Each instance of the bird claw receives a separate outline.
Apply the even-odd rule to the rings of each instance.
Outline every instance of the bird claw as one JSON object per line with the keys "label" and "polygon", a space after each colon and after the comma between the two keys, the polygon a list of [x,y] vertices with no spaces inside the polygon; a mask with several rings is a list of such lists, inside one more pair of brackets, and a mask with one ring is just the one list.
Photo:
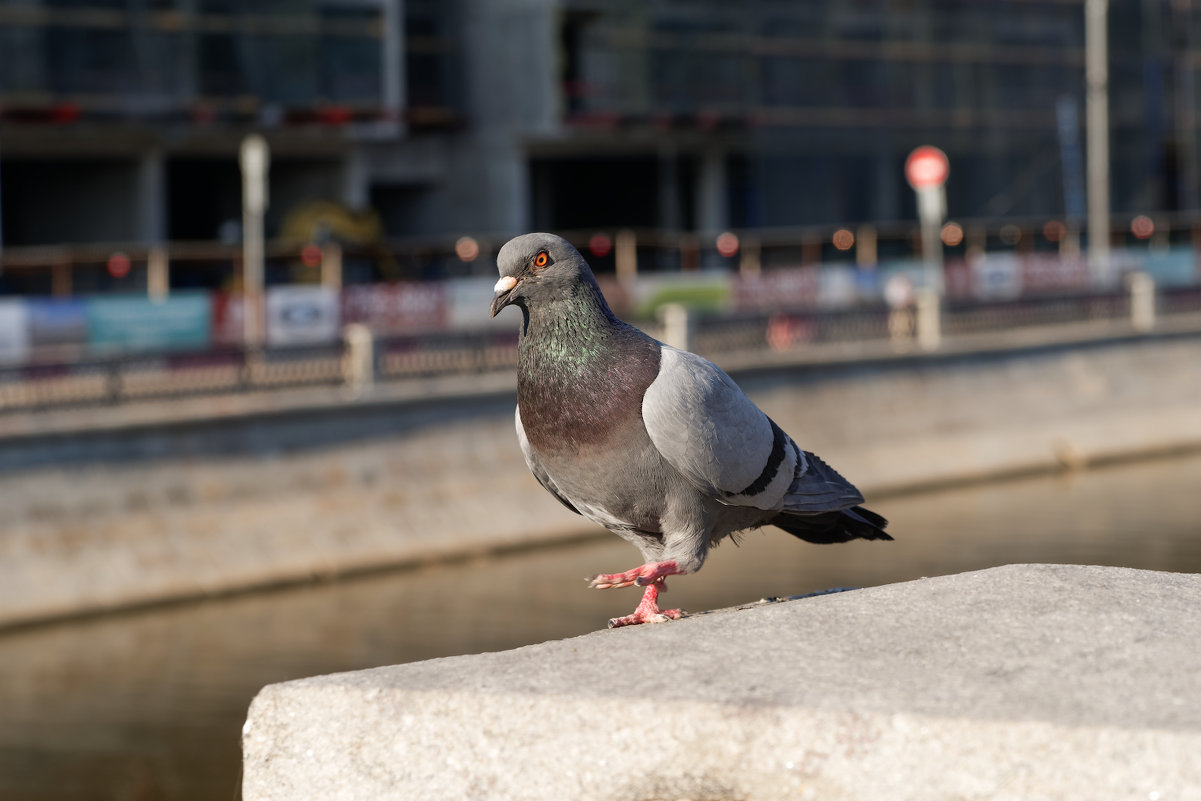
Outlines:
{"label": "bird claw", "polygon": [[[666,589],[665,576],[668,570],[678,572],[675,562],[651,563],[629,572],[615,576],[601,576],[595,578],[606,579],[618,578],[626,584],[608,584],[604,586],[625,586],[642,578],[645,587],[641,601],[632,614],[623,617],[613,618],[608,621],[608,627],[612,628],[647,623],[661,623],[681,618],[685,613],[680,609],[660,610],[657,602],[659,594]],[[602,586],[594,580],[593,586]]]}
{"label": "bird claw", "polygon": [[608,621],[608,629],[632,625],[663,623],[682,618],[686,613],[680,609],[669,609],[655,612],[645,612],[638,610],[629,615],[617,618],[613,618]]}
{"label": "bird claw", "polygon": [[662,579],[670,575],[678,575],[682,573],[674,560],[659,562],[651,562],[621,573],[611,574],[597,574],[587,578],[590,588],[603,589],[633,586],[647,587],[657,582],[662,586]]}
{"label": "bird claw", "polygon": [[633,586],[638,583],[641,577],[636,575],[637,569],[617,574],[597,574],[587,578],[590,588],[599,589],[619,588],[624,587]]}
{"label": "bird claw", "polygon": [[585,579],[588,583],[589,588],[600,589],[606,589],[618,587],[630,586],[630,583],[616,583],[616,575],[596,574]]}

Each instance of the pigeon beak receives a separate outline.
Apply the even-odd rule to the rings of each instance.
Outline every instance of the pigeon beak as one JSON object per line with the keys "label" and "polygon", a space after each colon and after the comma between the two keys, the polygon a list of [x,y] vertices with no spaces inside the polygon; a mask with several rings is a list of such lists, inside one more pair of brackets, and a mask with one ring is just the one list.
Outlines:
{"label": "pigeon beak", "polygon": [[517,279],[512,276],[502,276],[494,286],[494,290],[495,294],[490,307],[490,317],[495,317],[497,313],[511,302],[512,292],[517,283]]}

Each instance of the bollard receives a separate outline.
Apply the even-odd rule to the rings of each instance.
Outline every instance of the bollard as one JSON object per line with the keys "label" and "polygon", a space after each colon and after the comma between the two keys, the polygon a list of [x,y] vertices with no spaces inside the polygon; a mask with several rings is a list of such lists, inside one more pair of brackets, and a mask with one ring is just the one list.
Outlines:
{"label": "bollard", "polygon": [[266,364],[262,346],[245,346],[242,351],[242,361],[239,371],[239,388],[245,392],[251,390],[263,383]]}
{"label": "bollard", "polygon": [[1149,331],[1154,328],[1156,315],[1155,302],[1155,290],[1154,281],[1151,276],[1143,272],[1134,272],[1127,277],[1130,294],[1131,306],[1131,322],[1136,331]]}
{"label": "bollard", "polygon": [[923,288],[916,293],[916,299],[917,337],[919,345],[924,351],[933,351],[939,349],[941,342],[941,310],[940,295],[936,290],[929,288]]}
{"label": "bollard", "polygon": [[691,325],[690,312],[684,305],[677,303],[670,303],[659,307],[658,316],[664,327],[663,338],[665,343],[681,350],[691,350]]}
{"label": "bollard", "polygon": [[355,393],[360,392],[371,387],[374,382],[374,343],[372,331],[365,325],[360,323],[347,324],[343,330],[345,349],[343,361],[343,377],[345,385]]}

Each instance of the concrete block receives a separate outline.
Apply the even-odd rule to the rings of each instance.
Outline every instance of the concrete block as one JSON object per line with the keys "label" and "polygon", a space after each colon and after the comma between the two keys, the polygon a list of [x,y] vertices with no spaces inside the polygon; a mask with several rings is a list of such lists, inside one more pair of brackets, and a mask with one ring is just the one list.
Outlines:
{"label": "concrete block", "polygon": [[605,631],[505,652],[463,656],[300,680],[266,687],[253,702],[244,733],[244,797],[250,801],[318,799],[621,799],[625,801],[695,799],[1201,799],[1201,576],[1101,567],[1024,565],[697,615],[670,624]]}

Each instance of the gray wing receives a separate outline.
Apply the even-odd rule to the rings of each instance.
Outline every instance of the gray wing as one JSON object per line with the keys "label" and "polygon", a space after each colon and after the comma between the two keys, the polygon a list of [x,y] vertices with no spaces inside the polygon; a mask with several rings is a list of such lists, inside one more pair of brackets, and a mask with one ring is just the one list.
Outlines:
{"label": "gray wing", "polygon": [[521,420],[519,406],[515,410],[515,426],[519,442],[526,464],[539,483],[569,510],[577,514],[581,514],[577,508],[564,496],[539,462],[527,439]]}
{"label": "gray wing", "polygon": [[650,439],[666,460],[699,489],[725,504],[750,506],[766,510],[780,508],[803,456],[788,437],[756,406],[726,374],[709,361],[690,353],[663,345],[659,374],[648,388],[643,399],[643,417]]}
{"label": "gray wing", "polygon": [[643,403],[643,417],[649,436],[664,458],[702,492],[725,504],[802,513],[816,513],[852,506],[863,501],[855,488],[813,456],[802,450],[742,392],[732,379],[705,358],[664,345],[658,376],[646,391]]}

